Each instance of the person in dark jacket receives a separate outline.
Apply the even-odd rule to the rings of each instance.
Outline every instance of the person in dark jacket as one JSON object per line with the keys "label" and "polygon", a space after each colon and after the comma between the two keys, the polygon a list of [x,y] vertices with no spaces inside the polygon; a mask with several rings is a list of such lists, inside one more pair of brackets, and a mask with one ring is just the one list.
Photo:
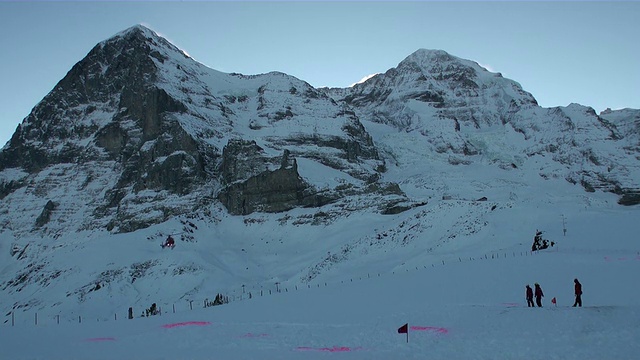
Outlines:
{"label": "person in dark jacket", "polygon": [[534,294],[536,299],[536,303],[538,307],[542,307],[542,297],[544,297],[543,291],[538,283],[535,283],[535,290]]}
{"label": "person in dark jacket", "polygon": [[574,279],[574,285],[575,301],[573,305],[573,308],[577,306],[582,307],[582,302],[581,298],[582,292],[582,288],[581,283],[576,279],[578,278]]}
{"label": "person in dark jacket", "polygon": [[526,298],[528,307],[534,307],[533,295],[533,291],[531,287],[527,284],[526,287]]}

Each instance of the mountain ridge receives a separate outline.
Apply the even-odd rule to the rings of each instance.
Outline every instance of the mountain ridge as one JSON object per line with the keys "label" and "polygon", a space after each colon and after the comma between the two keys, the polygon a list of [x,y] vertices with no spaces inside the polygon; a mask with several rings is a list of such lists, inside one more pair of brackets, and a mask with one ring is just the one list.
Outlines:
{"label": "mountain ridge", "polygon": [[[547,213],[561,204],[579,203],[590,209],[640,204],[636,179],[640,178],[640,110],[611,111],[599,115],[591,108],[580,105],[544,109],[516,82],[445,52],[419,49],[394,68],[347,89],[316,89],[301,79],[279,72],[255,75],[228,74],[205,67],[148,28],[138,25],[123,31],[95,46],[26,117],[0,153],[0,252],[4,265],[0,282],[5,306],[27,308],[50,306],[82,307],[87,300],[115,307],[130,298],[143,303],[156,294],[165,299],[183,299],[250,283],[257,289],[265,283],[284,282],[294,285],[339,276],[344,264],[355,261],[364,274],[372,261],[387,264],[388,270],[431,257],[450,245],[462,250],[486,242],[497,248],[504,245],[492,228],[535,200],[542,223],[551,224]],[[175,234],[178,245],[173,257],[155,248],[169,234]],[[141,294],[138,283],[153,283]],[[166,288],[165,276],[179,281]],[[533,219],[523,227],[537,227]]]}

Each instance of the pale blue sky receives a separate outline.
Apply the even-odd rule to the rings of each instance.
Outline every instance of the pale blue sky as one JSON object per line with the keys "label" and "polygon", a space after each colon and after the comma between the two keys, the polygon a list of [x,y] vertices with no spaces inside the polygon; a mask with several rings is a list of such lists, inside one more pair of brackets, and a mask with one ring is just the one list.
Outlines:
{"label": "pale blue sky", "polygon": [[135,24],[143,23],[186,51],[195,59],[217,70],[250,74],[281,71],[297,77],[315,86],[346,87],[367,75],[388,70],[419,48],[442,49],[456,56],[473,60],[518,82],[537,99],[541,106],[565,106],[572,102],[594,107],[598,112],[607,108],[640,107],[640,2],[326,2],[0,2],[0,146],[9,139],[17,125],[60,79],[99,42]]}

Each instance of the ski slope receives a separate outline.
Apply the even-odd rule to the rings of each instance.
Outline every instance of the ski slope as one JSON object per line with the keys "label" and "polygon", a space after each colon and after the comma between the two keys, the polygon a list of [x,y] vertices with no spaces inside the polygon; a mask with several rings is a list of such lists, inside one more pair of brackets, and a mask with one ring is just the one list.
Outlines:
{"label": "ski slope", "polygon": [[[41,318],[36,326],[30,313],[17,313],[31,320],[2,324],[0,342],[3,358],[12,359],[343,359],[635,359],[640,352],[640,290],[637,279],[640,269],[640,248],[637,235],[639,209],[613,208],[608,210],[576,212],[569,223],[566,237],[557,231],[559,246],[532,254],[527,251],[531,244],[513,242],[512,247],[473,256],[468,251],[461,256],[385,273],[326,283],[313,283],[308,287],[282,288],[280,293],[246,296],[224,305],[204,308],[195,304],[193,310],[181,309],[175,313],[166,308],[161,316],[127,320],[125,308],[118,316],[118,320],[100,321],[85,317],[81,323],[68,321],[57,324],[54,317]],[[542,308],[527,308],[524,296],[525,284],[540,283],[545,294]],[[573,308],[573,277],[579,278],[583,285],[583,308]],[[410,328],[408,336],[396,332],[406,322]],[[557,307],[550,304],[553,297],[557,298]]]}

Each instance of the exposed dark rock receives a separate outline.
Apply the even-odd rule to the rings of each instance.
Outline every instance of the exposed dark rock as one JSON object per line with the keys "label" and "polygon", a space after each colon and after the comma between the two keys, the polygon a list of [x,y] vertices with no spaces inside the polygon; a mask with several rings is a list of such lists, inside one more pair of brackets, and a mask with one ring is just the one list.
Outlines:
{"label": "exposed dark rock", "polygon": [[45,204],[44,208],[41,213],[36,220],[35,225],[38,229],[39,228],[47,224],[50,220],[51,215],[56,208],[57,208],[58,204],[50,200]]}
{"label": "exposed dark rock", "polygon": [[421,202],[409,203],[402,201],[392,202],[387,204],[381,209],[380,213],[384,215],[393,215],[401,213],[417,207],[426,205],[426,202]]}
{"label": "exposed dark rock", "polygon": [[297,166],[289,168],[282,168],[272,171],[265,171],[242,182],[233,183],[222,190],[218,197],[230,213],[236,215],[245,215],[256,211],[271,212],[279,212],[286,211],[298,206],[319,206],[310,192],[310,186],[301,179],[297,171]]}
{"label": "exposed dark rock", "polygon": [[12,181],[0,183],[0,200],[1,200],[6,196],[16,190],[24,186],[24,183],[21,181],[16,181],[12,180]]}
{"label": "exposed dark rock", "polygon": [[626,206],[631,206],[640,204],[640,190],[629,190],[625,192],[624,192],[621,197],[618,201],[618,204]]}

